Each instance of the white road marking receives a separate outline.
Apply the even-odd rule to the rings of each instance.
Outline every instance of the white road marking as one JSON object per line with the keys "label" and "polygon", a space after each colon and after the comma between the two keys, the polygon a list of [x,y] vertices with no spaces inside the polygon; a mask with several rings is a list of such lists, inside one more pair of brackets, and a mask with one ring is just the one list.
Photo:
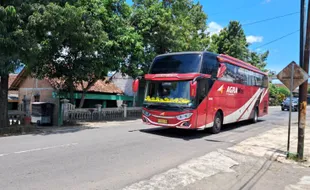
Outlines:
{"label": "white road marking", "polygon": [[182,186],[184,187],[203,179],[211,176],[221,172],[236,172],[230,168],[233,166],[238,165],[238,163],[230,158],[221,153],[217,151],[209,153],[204,156],[189,161],[165,172],[154,176],[150,179],[139,182],[126,187],[122,190],[150,190],[159,189],[172,190]]}
{"label": "white road marking", "polygon": [[32,152],[39,151],[48,150],[50,149],[61,148],[73,146],[75,146],[79,143],[68,143],[70,144],[66,144],[54,146],[39,148],[32,149],[20,151],[15,152],[11,153],[4,154],[0,154],[0,157],[7,156],[13,154],[19,154]]}
{"label": "white road marking", "polygon": [[71,146],[74,146],[78,144],[76,143],[69,143],[71,144],[66,144],[57,146],[53,146],[41,148],[39,148],[27,150],[15,152],[13,153],[17,154],[26,153],[31,152],[45,150],[59,148]]}

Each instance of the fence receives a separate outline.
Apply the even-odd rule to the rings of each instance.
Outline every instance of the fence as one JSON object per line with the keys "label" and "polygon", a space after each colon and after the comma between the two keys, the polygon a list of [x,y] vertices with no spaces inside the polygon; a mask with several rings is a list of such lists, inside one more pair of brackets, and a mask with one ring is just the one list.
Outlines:
{"label": "fence", "polygon": [[101,105],[96,108],[84,109],[75,109],[75,107],[68,103],[64,105],[63,110],[64,108],[63,116],[64,122],[81,121],[106,121],[125,120],[139,118],[141,117],[142,112],[142,108],[138,107],[125,107],[127,106],[116,108],[105,108],[101,109]]}

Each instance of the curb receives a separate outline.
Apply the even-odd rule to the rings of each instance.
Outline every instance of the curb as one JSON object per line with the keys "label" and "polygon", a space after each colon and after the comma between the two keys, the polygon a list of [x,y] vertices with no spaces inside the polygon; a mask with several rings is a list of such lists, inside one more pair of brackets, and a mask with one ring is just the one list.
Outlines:
{"label": "curb", "polygon": [[284,153],[280,153],[276,151],[267,151],[264,156],[265,157],[270,160],[273,161],[279,162],[285,164],[295,164],[300,166],[309,167],[310,167],[310,163],[309,160],[306,159],[306,161],[300,162],[295,161],[293,160],[287,159],[285,154]]}
{"label": "curb", "polygon": [[269,108],[275,109],[276,108],[281,108],[281,106],[269,106]]}

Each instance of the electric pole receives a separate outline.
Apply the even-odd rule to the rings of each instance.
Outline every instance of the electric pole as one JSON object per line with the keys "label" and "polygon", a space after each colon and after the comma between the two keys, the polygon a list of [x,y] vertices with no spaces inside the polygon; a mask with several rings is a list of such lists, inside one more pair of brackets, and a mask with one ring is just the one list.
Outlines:
{"label": "electric pole", "polygon": [[[301,0],[300,23],[300,65],[302,69],[308,73],[309,73],[309,67],[310,39],[310,7],[308,3],[308,5],[306,29],[306,36],[305,45],[304,42],[304,20],[305,4],[305,0]],[[308,80],[306,80],[299,88],[299,104],[298,125],[298,145],[297,149],[298,159],[299,161],[303,160],[304,146],[304,138],[306,123],[306,114],[307,100],[307,96]]]}

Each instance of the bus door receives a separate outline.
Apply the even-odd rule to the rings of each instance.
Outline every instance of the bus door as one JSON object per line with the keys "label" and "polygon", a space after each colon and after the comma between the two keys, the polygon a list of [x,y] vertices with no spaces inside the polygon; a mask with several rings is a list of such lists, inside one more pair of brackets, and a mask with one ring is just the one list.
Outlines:
{"label": "bus door", "polygon": [[207,114],[209,105],[208,104],[208,98],[207,98],[210,87],[211,86],[210,83],[212,83],[211,79],[202,79],[198,81],[197,95],[196,102],[198,106],[197,109],[197,127],[200,128],[201,128],[205,127],[207,120]]}

